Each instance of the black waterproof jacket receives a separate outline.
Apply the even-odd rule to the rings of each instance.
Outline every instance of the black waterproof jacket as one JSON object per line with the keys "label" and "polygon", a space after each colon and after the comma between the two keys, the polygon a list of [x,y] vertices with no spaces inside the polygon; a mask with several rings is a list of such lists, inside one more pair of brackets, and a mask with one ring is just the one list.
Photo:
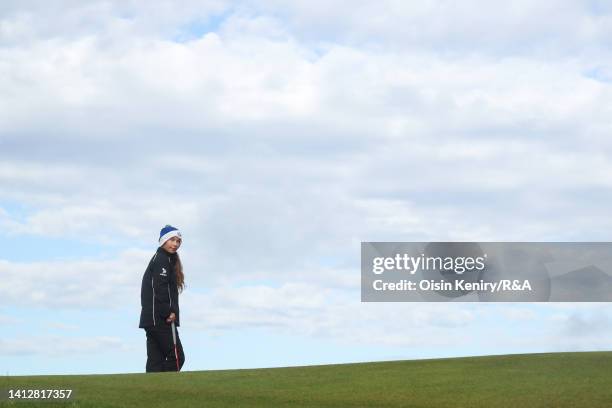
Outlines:
{"label": "black waterproof jacket", "polygon": [[141,290],[141,311],[139,327],[142,328],[155,326],[168,325],[165,320],[173,311],[176,316],[175,325],[180,327],[180,321],[178,291],[175,268],[177,258],[177,254],[171,254],[162,248],[159,247],[149,263],[147,268],[143,276]]}

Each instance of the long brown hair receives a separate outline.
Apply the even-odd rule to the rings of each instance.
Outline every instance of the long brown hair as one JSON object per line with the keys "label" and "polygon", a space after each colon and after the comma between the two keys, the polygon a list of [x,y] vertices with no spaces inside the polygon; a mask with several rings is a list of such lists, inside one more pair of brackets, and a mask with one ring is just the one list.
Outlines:
{"label": "long brown hair", "polygon": [[184,281],[184,275],[183,270],[182,263],[179,256],[177,251],[176,256],[176,261],[175,268],[177,283],[177,287],[181,293],[184,289],[185,284]]}

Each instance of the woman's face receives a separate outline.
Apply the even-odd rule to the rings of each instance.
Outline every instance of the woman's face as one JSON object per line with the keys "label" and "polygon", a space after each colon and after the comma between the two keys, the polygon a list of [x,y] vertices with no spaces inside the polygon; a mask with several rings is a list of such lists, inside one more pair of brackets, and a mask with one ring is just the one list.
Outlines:
{"label": "woman's face", "polygon": [[172,237],[166,241],[162,247],[164,249],[170,253],[176,253],[182,242],[180,238],[176,237]]}

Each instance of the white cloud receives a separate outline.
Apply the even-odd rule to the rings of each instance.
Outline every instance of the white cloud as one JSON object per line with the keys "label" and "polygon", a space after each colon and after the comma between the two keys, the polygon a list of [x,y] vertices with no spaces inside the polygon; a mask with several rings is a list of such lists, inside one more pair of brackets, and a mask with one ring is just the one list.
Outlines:
{"label": "white cloud", "polygon": [[358,291],[299,283],[270,287],[255,285],[229,286],[212,289],[205,294],[186,292],[182,300],[182,325],[215,335],[248,327],[259,327],[273,332],[325,339],[344,344],[378,346],[437,348],[470,348],[477,347],[485,349],[534,351],[551,350],[566,351],[574,349],[584,350],[605,348],[601,333],[608,330],[609,310],[586,304],[568,304],[566,309],[574,311],[570,315],[550,320],[556,304],[523,305],[451,303],[360,303]]}
{"label": "white cloud", "polygon": [[51,329],[55,329],[63,331],[74,331],[80,329],[79,325],[70,324],[61,322],[49,322],[44,326]]}
{"label": "white cloud", "polygon": [[[445,54],[452,57],[460,53],[501,55],[516,54],[539,55],[567,55],[601,49],[601,42],[609,33],[610,8],[601,3],[597,10],[591,2],[568,2],[544,1],[536,2],[520,1],[511,3],[503,2],[466,1],[459,3],[442,1],[406,2],[391,0],[373,3],[365,1],[342,1],[326,2],[298,1],[286,2],[265,0],[252,2],[266,12],[281,17],[295,34],[305,41],[331,41],[404,51],[423,50]],[[568,25],[574,29],[567,30]]]}
{"label": "white cloud", "polygon": [[150,258],[150,253],[133,250],[118,254],[117,258],[108,260],[100,259],[19,263],[0,260],[0,268],[3,278],[0,284],[0,297],[4,306],[19,309],[41,307],[49,309],[64,308],[98,308],[104,310],[125,307],[139,308],[140,286],[142,275]]}
{"label": "white cloud", "polygon": [[7,356],[24,355],[34,355],[52,357],[63,357],[68,355],[81,354],[97,354],[107,352],[112,349],[114,353],[125,351],[129,351],[133,348],[124,344],[120,338],[107,336],[85,337],[75,337],[77,338],[54,336],[36,336],[38,337],[18,338],[0,339],[0,354]]}
{"label": "white cloud", "polygon": [[[359,302],[359,291],[348,291],[301,283],[288,283],[275,288],[261,285],[251,285],[236,287],[224,287],[211,290],[209,294],[185,293],[182,300],[183,313],[182,324],[215,334],[228,330],[238,330],[245,327],[259,327],[274,331],[328,339],[346,343],[376,345],[452,344],[450,338],[436,338],[442,331],[458,329],[469,331],[469,327],[477,322],[475,309],[469,305],[429,304],[369,304]],[[414,335],[415,331],[419,332],[418,336]]]}
{"label": "white cloud", "polygon": [[534,310],[517,306],[512,307],[508,307],[504,308],[501,312],[504,318],[511,320],[524,321],[530,321],[536,319],[538,316]]}
{"label": "white cloud", "polygon": [[67,39],[102,34],[110,38],[125,36],[140,36],[147,37],[160,35],[168,38],[179,37],[187,30],[192,23],[207,23],[216,16],[227,11],[231,3],[217,0],[199,1],[153,0],[145,4],[139,1],[91,1],[86,3],[70,0],[57,1],[52,5],[46,2],[37,0],[19,1],[7,0],[0,5],[0,33],[4,33],[3,40],[5,44],[25,43],[42,39],[56,38]]}
{"label": "white cloud", "polygon": [[[0,227],[8,235],[74,238],[102,243],[128,238],[153,247],[158,229],[170,221],[185,232],[184,259],[188,286],[213,288],[210,297],[185,292],[186,310],[201,327],[232,328],[254,325],[358,341],[392,344],[447,343],[457,340],[440,336],[448,330],[476,324],[474,308],[462,307],[449,314],[446,305],[364,305],[357,303],[359,243],[366,240],[594,240],[609,229],[605,193],[612,183],[609,155],[610,86],[588,72],[604,72],[612,62],[605,51],[610,37],[609,9],[596,13],[580,3],[468,3],[344,2],[179,2],[71,2],[50,6],[44,2],[3,2],[0,11],[0,123]],[[2,301],[18,305],[72,308],[135,304],[148,252],[119,253],[116,259],[19,263],[0,261]],[[408,329],[394,330],[389,314],[403,311]],[[16,218],[4,201],[25,204],[29,212]],[[503,318],[530,321],[530,312],[510,309]],[[421,340],[412,336],[411,327],[429,328]],[[273,281],[273,285],[234,286],[239,282]]]}

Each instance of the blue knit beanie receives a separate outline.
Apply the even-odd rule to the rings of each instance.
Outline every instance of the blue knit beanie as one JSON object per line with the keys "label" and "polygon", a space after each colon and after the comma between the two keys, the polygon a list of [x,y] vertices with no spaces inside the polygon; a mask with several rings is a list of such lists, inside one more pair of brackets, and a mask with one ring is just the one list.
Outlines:
{"label": "blue knit beanie", "polygon": [[173,237],[177,237],[181,239],[182,241],[182,236],[180,231],[176,228],[170,225],[167,225],[161,229],[160,233],[159,242],[159,246],[163,246],[166,241]]}

